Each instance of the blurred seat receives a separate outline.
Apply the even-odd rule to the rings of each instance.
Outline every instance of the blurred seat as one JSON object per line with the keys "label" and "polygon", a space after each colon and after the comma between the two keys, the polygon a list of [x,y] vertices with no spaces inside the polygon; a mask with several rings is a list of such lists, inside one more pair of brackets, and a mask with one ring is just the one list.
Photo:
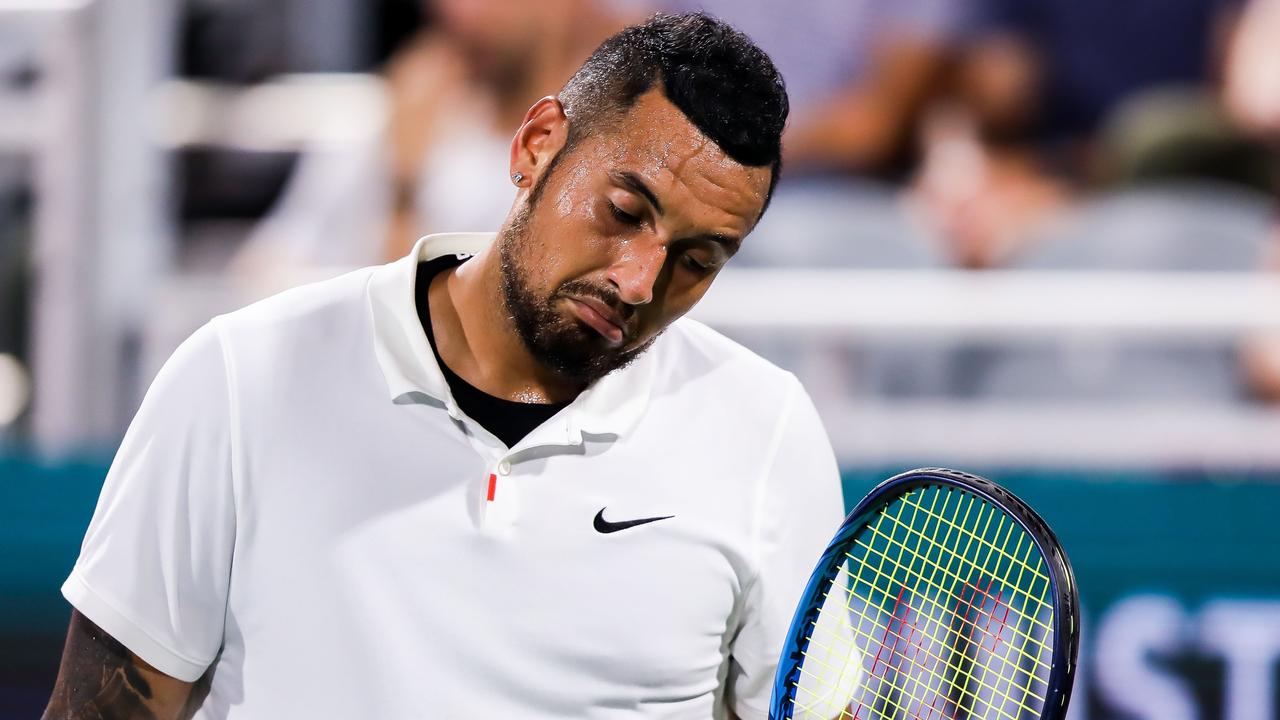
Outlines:
{"label": "blurred seat", "polygon": [[[1079,333],[1050,340],[918,344],[868,349],[861,373],[872,395],[902,398],[937,397],[991,401],[1042,402],[1082,402],[1112,404],[1221,404],[1247,401],[1238,360],[1238,338],[1130,339]],[[1252,272],[1259,267],[1272,209],[1267,197],[1223,185],[1184,183],[1125,191],[1086,204],[1046,232],[1016,264],[1016,269],[1069,271]]]}
{"label": "blurred seat", "polygon": [[779,185],[769,208],[734,260],[734,265],[764,267],[822,267],[908,269],[939,267],[940,261],[930,236],[903,211],[894,186],[869,180],[830,178],[784,181]]}
{"label": "blurred seat", "polygon": [[[904,212],[895,187],[877,181],[852,178],[827,177],[784,180],[778,187],[769,209],[744,243],[731,266],[782,269],[854,268],[873,269],[925,269],[941,267],[941,259],[929,234]],[[874,347],[852,346],[842,339],[832,342],[819,339],[801,343],[765,332],[741,332],[736,338],[776,363],[799,374],[816,396],[841,397],[866,394],[867,368],[875,365],[884,353]]]}
{"label": "blurred seat", "polygon": [[1230,185],[1190,181],[1138,187],[1103,196],[1084,204],[1060,222],[1045,229],[1016,264],[1019,268],[1060,270],[1225,271],[1249,272],[1258,269],[1274,209],[1269,197]]}

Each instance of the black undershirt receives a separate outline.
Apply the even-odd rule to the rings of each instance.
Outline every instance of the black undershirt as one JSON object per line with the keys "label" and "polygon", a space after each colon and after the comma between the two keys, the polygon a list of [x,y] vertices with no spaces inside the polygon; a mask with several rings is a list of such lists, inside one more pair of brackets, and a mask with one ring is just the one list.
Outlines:
{"label": "black undershirt", "polygon": [[474,387],[451,370],[442,359],[437,349],[429,311],[428,298],[431,281],[438,273],[462,264],[468,256],[447,255],[442,257],[420,263],[417,269],[415,288],[417,314],[440,367],[458,406],[464,413],[498,438],[509,447],[513,447],[530,432],[564,408],[570,403],[545,404],[516,402],[490,395]]}

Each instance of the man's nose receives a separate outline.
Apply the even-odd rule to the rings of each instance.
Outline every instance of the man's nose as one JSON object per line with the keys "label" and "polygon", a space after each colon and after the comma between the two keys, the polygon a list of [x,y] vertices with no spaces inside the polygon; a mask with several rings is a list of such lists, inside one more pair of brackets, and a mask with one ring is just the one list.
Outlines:
{"label": "man's nose", "polygon": [[608,277],[618,289],[620,300],[630,305],[643,305],[652,301],[656,284],[666,260],[666,246],[659,242],[651,243],[634,243],[627,246],[609,269]]}

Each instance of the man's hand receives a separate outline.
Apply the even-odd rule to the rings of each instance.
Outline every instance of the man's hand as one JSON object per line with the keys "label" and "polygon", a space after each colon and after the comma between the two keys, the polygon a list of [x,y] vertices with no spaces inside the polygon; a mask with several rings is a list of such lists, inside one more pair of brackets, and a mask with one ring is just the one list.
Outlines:
{"label": "man's hand", "polygon": [[51,700],[43,716],[43,720],[177,720],[190,717],[203,699],[203,693],[192,693],[194,685],[166,675],[145,662],[77,611],[73,612],[59,672]]}

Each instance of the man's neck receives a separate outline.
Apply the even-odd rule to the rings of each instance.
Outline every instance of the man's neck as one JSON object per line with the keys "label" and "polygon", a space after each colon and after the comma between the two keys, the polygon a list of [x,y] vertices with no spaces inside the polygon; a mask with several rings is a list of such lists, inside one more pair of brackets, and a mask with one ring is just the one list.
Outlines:
{"label": "man's neck", "polygon": [[430,319],[439,356],[452,371],[472,386],[492,396],[520,402],[539,403],[556,403],[572,401],[584,388],[580,382],[569,381],[540,364],[529,352],[516,330],[506,309],[502,291],[499,261],[496,250],[491,246],[457,268],[445,270],[432,279],[428,292]]}

